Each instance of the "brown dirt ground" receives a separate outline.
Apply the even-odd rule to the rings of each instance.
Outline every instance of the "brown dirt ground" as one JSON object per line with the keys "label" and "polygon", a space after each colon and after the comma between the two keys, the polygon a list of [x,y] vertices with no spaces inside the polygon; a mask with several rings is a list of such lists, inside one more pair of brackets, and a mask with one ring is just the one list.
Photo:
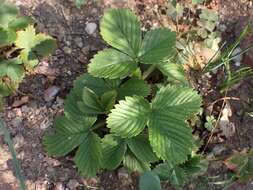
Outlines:
{"label": "brown dirt ground", "polygon": [[[126,190],[136,189],[137,177],[128,175],[123,169],[113,172],[105,171],[100,173],[96,178],[86,179],[79,176],[73,165],[72,157],[58,158],[48,157],[41,144],[41,140],[45,131],[49,129],[55,116],[61,114],[63,110],[63,100],[70,89],[75,78],[85,71],[86,65],[95,52],[106,47],[101,39],[98,29],[90,35],[85,32],[85,27],[87,23],[93,22],[99,25],[99,20],[103,12],[106,7],[115,7],[126,6],[134,9],[140,16],[143,23],[143,27],[147,29],[155,25],[167,25],[167,18],[158,16],[156,11],[164,6],[165,1],[161,0],[116,1],[112,0],[107,0],[96,3],[89,3],[79,10],[73,5],[73,1],[69,0],[14,0],[21,8],[22,14],[34,17],[38,24],[38,30],[49,34],[55,37],[58,42],[58,48],[50,58],[43,60],[41,64],[48,63],[48,68],[54,71],[53,77],[45,74],[33,73],[26,78],[19,89],[20,92],[8,98],[4,113],[2,115],[7,123],[12,136],[18,157],[22,165],[24,175],[26,179],[27,186],[29,190],[43,190],[50,189],[54,190],[75,189]],[[248,80],[242,83],[238,88],[230,92],[231,96],[239,97],[244,101],[237,102],[231,101],[233,113],[231,120],[235,123],[236,129],[236,135],[228,139],[221,143],[211,143],[208,149],[207,153],[212,152],[212,148],[219,144],[226,147],[226,151],[222,156],[226,156],[234,150],[241,150],[245,148],[253,147],[253,139],[252,141],[253,130],[252,126],[253,122],[243,111],[249,107],[249,99],[253,98],[252,89],[252,81]],[[253,12],[252,1],[238,0],[219,0],[219,6],[220,18],[227,28],[225,34],[228,39],[233,39],[239,34],[238,30],[251,18]],[[18,190],[18,184],[13,172],[13,168],[11,162],[11,158],[6,145],[0,140],[1,149],[0,150],[0,190]],[[47,102],[43,99],[45,90],[51,86],[57,86],[60,90],[56,97],[53,101]],[[209,171],[211,175],[219,175],[227,171],[220,160],[212,163]],[[227,190],[253,190],[252,184],[242,185],[235,183]],[[24,96],[29,96],[29,101],[17,107],[13,107],[13,102],[20,99]],[[218,189],[220,188],[211,186],[210,189]],[[162,18],[162,24],[160,20],[156,18]]]}

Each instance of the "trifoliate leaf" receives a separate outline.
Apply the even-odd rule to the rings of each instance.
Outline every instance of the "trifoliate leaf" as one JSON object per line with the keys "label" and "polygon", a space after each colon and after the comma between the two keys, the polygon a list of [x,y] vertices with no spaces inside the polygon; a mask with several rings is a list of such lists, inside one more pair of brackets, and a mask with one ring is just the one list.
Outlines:
{"label": "trifoliate leaf", "polygon": [[38,64],[37,56],[46,56],[50,54],[56,47],[56,43],[54,39],[50,37],[43,34],[36,34],[35,29],[32,25],[29,25],[25,30],[19,31],[17,33],[17,38],[15,42],[15,45],[22,50],[20,54],[20,57],[25,64],[27,68],[33,68],[34,66]]}
{"label": "trifoliate leaf", "polygon": [[119,87],[118,94],[118,99],[122,99],[127,96],[131,96],[136,95],[145,97],[149,95],[151,90],[149,85],[143,80],[134,78],[132,78],[124,83]]}
{"label": "trifoliate leaf", "polygon": [[169,30],[170,29],[163,28],[159,28],[161,29],[155,29],[148,32],[146,34],[143,41],[141,49],[139,55],[141,63],[148,64],[157,64],[169,57],[173,55],[175,53],[175,49],[174,49],[176,41],[176,33]]}
{"label": "trifoliate leaf", "polygon": [[106,11],[101,21],[100,26],[101,34],[104,40],[110,45],[127,54],[133,58],[136,58],[139,51],[141,40],[141,33],[140,22],[139,22],[137,17],[134,13],[127,9],[113,9]]}
{"label": "trifoliate leaf", "polygon": [[92,132],[88,132],[87,136],[84,139],[77,151],[74,160],[78,168],[78,169],[83,176],[90,177],[94,177],[99,169],[100,169],[102,160],[102,147],[100,142],[100,138],[96,134]]}
{"label": "trifoliate leaf", "polygon": [[9,23],[10,22],[15,19],[18,13],[18,11],[17,7],[13,5],[6,2],[2,2],[0,8],[0,27],[7,28]]}
{"label": "trifoliate leaf", "polygon": [[136,136],[148,125],[149,131],[149,139],[154,152],[155,152],[158,157],[164,160],[169,160],[174,164],[184,162],[190,154],[193,146],[193,139],[191,131],[186,122],[189,117],[199,112],[201,103],[201,99],[199,95],[190,88],[182,87],[177,87],[169,85],[161,88],[152,102],[150,107],[149,103],[143,98],[138,96],[126,97],[126,100],[121,100],[115,107],[109,115],[107,119],[107,123],[112,132],[124,138],[128,138]]}
{"label": "trifoliate leaf", "polygon": [[142,161],[137,158],[130,150],[127,150],[125,154],[123,159],[123,163],[124,167],[130,171],[131,172],[137,171],[141,173],[145,172],[150,170],[150,164]]}
{"label": "trifoliate leaf", "polygon": [[113,135],[107,135],[103,138],[102,143],[103,152],[102,150],[103,155],[102,166],[102,167],[108,169],[116,169],[120,164],[126,151],[126,147],[127,148],[125,140],[120,138]]}
{"label": "trifoliate leaf", "polygon": [[122,100],[116,105],[114,109],[112,109],[107,120],[108,128],[110,128],[112,133],[115,133],[120,136],[124,138],[129,138],[135,136],[136,136],[143,131],[147,123],[150,110],[150,106],[148,102],[142,97],[136,96],[132,96],[134,97],[126,97],[126,100]]}
{"label": "trifoliate leaf", "polygon": [[139,189],[142,190],[162,190],[159,177],[154,173],[149,171],[147,172],[146,172],[142,175],[141,175],[139,183]]}
{"label": "trifoliate leaf", "polygon": [[147,137],[146,136],[141,134],[142,135],[135,136],[137,137],[130,138],[127,142],[129,148],[132,152],[138,159],[143,161],[146,162],[153,162],[158,160],[158,159],[154,153],[151,147]]}
{"label": "trifoliate leaf", "polygon": [[120,78],[120,79],[124,78],[128,76],[137,69],[137,63],[136,63],[127,55],[116,50],[112,49],[105,49],[105,50],[98,52],[91,61],[91,62],[88,66],[88,72],[92,75],[96,77],[113,79]]}
{"label": "trifoliate leaf", "polygon": [[55,129],[55,133],[46,135],[43,140],[43,144],[44,144],[47,150],[50,155],[61,156],[63,156],[67,154],[82,143],[87,137],[88,133],[88,129],[92,126],[95,121],[96,120],[91,120],[75,121],[71,119],[66,118],[65,116],[60,116],[62,117],[59,117],[55,120],[53,125]]}

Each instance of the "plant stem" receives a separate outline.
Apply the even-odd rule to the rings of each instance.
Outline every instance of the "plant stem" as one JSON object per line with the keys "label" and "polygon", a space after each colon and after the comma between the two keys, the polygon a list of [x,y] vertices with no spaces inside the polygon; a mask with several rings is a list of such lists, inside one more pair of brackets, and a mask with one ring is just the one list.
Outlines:
{"label": "plant stem", "polygon": [[152,65],[144,72],[142,77],[144,81],[156,68],[156,65],[154,64]]}

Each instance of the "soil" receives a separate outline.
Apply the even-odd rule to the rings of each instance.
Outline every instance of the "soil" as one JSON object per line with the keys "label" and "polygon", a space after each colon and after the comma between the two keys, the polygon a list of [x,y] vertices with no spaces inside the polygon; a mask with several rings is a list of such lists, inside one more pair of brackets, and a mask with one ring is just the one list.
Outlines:
{"label": "soil", "polygon": [[[130,175],[122,168],[116,171],[102,171],[94,178],[87,179],[80,176],[74,166],[71,156],[62,158],[49,157],[43,148],[41,142],[44,133],[51,128],[54,117],[63,113],[63,100],[71,88],[75,78],[84,72],[90,58],[99,50],[103,49],[105,45],[99,34],[99,21],[104,10],[109,7],[129,7],[138,13],[142,21],[144,30],[161,25],[167,26],[169,21],[162,13],[166,0],[149,0],[125,1],[107,0],[96,2],[90,1],[80,9],[75,8],[73,0],[13,0],[20,8],[23,15],[30,15],[37,21],[37,30],[46,33],[56,38],[58,43],[58,48],[51,57],[40,61],[39,69],[35,72],[29,74],[22,83],[17,93],[7,99],[5,110],[2,115],[7,124],[13,139],[18,158],[21,163],[28,190],[55,190],[88,189],[111,190],[126,190],[137,189],[137,175]],[[216,137],[207,148],[206,153],[211,154],[215,153],[214,149],[225,148],[219,156],[225,158],[235,150],[240,150],[253,147],[253,141],[252,137],[253,131],[253,120],[242,110],[248,110],[252,95],[253,80],[245,80],[236,88],[229,92],[228,96],[239,97],[241,101],[229,101],[233,113],[229,120],[235,125],[235,133],[232,137],[221,140]],[[235,39],[246,24],[248,20],[253,20],[253,8],[252,1],[238,0],[220,0],[218,4],[221,24],[225,26],[224,39],[229,41]],[[6,144],[0,138],[0,190],[18,190],[18,183],[13,171],[10,155]],[[225,179],[227,170],[223,165],[222,160],[211,162],[207,176],[221,175],[221,179]],[[253,188],[251,183],[245,185],[234,183],[226,190],[249,190]],[[85,27],[91,23],[95,23],[97,27],[94,32],[88,34]],[[245,64],[253,64],[253,60],[247,55],[244,59]],[[208,189],[221,189],[220,187],[210,185]],[[192,183],[189,189],[196,189]],[[217,2],[215,1],[213,8],[217,8]],[[170,187],[166,187],[167,190],[173,189]]]}

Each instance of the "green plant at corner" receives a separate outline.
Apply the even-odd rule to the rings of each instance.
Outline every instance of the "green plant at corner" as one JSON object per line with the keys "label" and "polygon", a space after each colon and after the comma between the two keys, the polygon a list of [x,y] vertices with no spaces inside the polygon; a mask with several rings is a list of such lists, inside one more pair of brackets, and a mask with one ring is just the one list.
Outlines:
{"label": "green plant at corner", "polygon": [[[90,177],[95,175],[101,169],[108,169],[112,170],[122,165],[130,171],[137,171],[141,173],[151,170],[151,164],[169,162],[174,166],[184,163],[191,154],[194,147],[194,141],[190,126],[188,125],[187,120],[199,112],[201,104],[201,96],[191,88],[186,86],[174,86],[166,81],[167,77],[165,70],[171,64],[168,60],[175,54],[175,48],[176,34],[166,28],[160,28],[149,31],[142,37],[140,22],[133,12],[127,9],[111,9],[106,11],[101,21],[100,29],[103,39],[112,47],[98,52],[88,66],[88,73],[82,75],[75,81],[74,86],[67,97],[64,104],[64,115],[56,119],[53,126],[55,131],[45,135],[43,141],[45,147],[51,156],[64,156],[71,152],[75,151],[74,162],[82,175]],[[156,74],[155,69],[161,70],[163,79],[159,81],[158,85],[149,81],[149,84],[144,80]]]}
{"label": "green plant at corner", "polygon": [[17,7],[2,0],[0,6],[0,98],[8,96],[16,90],[24,77],[26,71],[31,71],[39,62],[39,58],[46,56],[53,52],[56,47],[56,43],[54,39],[47,35],[40,33],[37,34],[34,27],[32,19],[29,17],[20,17]]}

